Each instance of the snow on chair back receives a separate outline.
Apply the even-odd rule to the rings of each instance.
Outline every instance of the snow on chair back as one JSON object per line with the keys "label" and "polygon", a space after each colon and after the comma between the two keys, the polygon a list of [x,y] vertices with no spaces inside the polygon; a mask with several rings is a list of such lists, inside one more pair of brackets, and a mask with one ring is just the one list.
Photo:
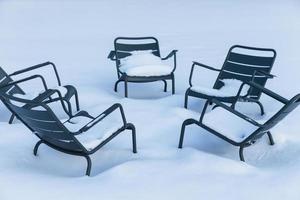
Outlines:
{"label": "snow on chair back", "polygon": [[[269,74],[271,70],[275,60],[276,56],[276,51],[273,49],[262,48],[258,48],[236,45],[231,47],[228,53],[220,73],[214,85],[213,89],[218,89],[223,86],[222,79],[235,79],[243,81],[251,81],[253,74],[257,71],[265,72]],[[263,87],[266,83],[268,77],[261,74],[254,75],[254,81]],[[249,98],[250,97],[254,99],[259,99],[261,95],[260,91],[256,89],[252,89],[249,94]]]}
{"label": "snow on chair back", "polygon": [[[2,95],[2,98],[7,106],[27,127],[35,134],[41,139],[46,142],[55,147],[61,148],[66,150],[82,152],[83,150],[74,137],[64,126],[48,106],[42,103],[37,104],[31,101],[18,98],[8,95]],[[12,102],[26,103],[27,107],[19,107]]]}
{"label": "snow on chair back", "polygon": [[[25,94],[25,92],[16,84],[6,87],[4,87],[0,89],[0,94],[2,93],[6,93],[11,95],[18,94]],[[8,84],[8,83],[13,81],[7,73],[0,67],[0,86],[2,86]]]}

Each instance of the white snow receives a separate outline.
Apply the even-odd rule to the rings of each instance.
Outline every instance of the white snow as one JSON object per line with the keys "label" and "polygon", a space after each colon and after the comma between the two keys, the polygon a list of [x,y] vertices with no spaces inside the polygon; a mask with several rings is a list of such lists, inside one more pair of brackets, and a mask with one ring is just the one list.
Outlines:
{"label": "white snow", "polygon": [[[279,200],[284,199],[292,200],[300,198],[299,184],[300,176],[300,133],[299,129],[300,109],[296,110],[276,127],[272,129],[276,145],[270,146],[266,137],[244,150],[246,163],[239,161],[237,148],[195,126],[189,126],[186,131],[183,149],[177,149],[181,125],[186,118],[199,119],[199,113],[203,106],[203,101],[191,98],[188,111],[183,108],[184,93],[188,86],[188,81],[191,65],[194,60],[220,69],[229,48],[235,44],[274,48],[278,54],[272,71],[277,77],[267,82],[267,87],[288,98],[299,92],[299,65],[300,5],[298,0],[237,1],[233,0],[173,1],[143,0],[79,1],[26,1],[2,0],[0,4],[0,66],[9,73],[48,60],[56,64],[63,84],[75,85],[78,90],[81,108],[96,116],[117,101],[123,105],[128,122],[132,122],[136,126],[138,153],[133,155],[130,130],[123,132],[97,152],[91,156],[93,164],[91,177],[85,177],[86,159],[61,153],[44,145],[40,147],[37,157],[33,156],[32,150],[38,139],[23,125],[17,120],[11,125],[6,124],[10,114],[4,106],[0,103],[0,200],[20,199],[43,200],[122,199],[127,200],[146,199],[207,199],[211,200],[228,199],[260,200],[267,199]],[[117,77],[115,64],[107,59],[107,55],[113,48],[113,40],[119,36],[154,36],[159,39],[162,57],[174,49],[178,49],[176,72],[176,95],[171,95],[169,82],[167,94],[163,92],[163,83],[129,84],[129,98],[124,98],[124,87],[120,83],[118,93],[113,92],[113,87]],[[210,86],[215,82],[217,74],[199,68],[195,85]],[[257,105],[248,103],[238,103],[237,110],[259,119],[259,109]],[[263,95],[261,99],[268,116],[277,111],[280,105]],[[50,66],[40,71],[45,75],[50,88],[58,84]],[[23,86],[27,90],[40,91],[42,88],[39,80]],[[54,105],[62,120],[64,116],[59,105]],[[225,118],[220,114],[214,117],[220,124]],[[233,123],[231,128],[239,125],[241,130],[247,129],[246,125]],[[113,121],[107,120],[107,125],[114,128]],[[206,117],[210,117],[212,113],[208,110]]]}
{"label": "white snow", "polygon": [[153,76],[158,76],[167,75],[171,74],[171,73],[173,69],[171,66],[164,64],[160,57],[156,56],[151,53],[151,51],[133,51],[131,55],[121,59],[121,64],[120,68],[119,68],[121,72],[125,73],[130,76],[146,76],[144,77]]}
{"label": "white snow", "polygon": [[[236,142],[240,142],[244,140],[251,134],[260,127],[255,126],[247,121],[237,116],[222,108],[217,108],[213,110],[212,110],[210,114],[206,115],[203,119],[203,124],[209,127],[223,135],[228,138]],[[221,118],[217,116],[222,116],[222,118]]]}
{"label": "white snow", "polygon": [[[242,84],[242,82],[238,80],[234,79],[223,79],[222,81],[224,84],[224,86],[219,89],[215,89],[201,86],[197,85],[196,86],[192,86],[190,89],[196,92],[204,94],[209,96],[220,97],[232,97],[237,95],[239,89]],[[244,85],[246,86],[243,86],[240,96],[242,96],[246,95],[250,87],[248,85]]]}

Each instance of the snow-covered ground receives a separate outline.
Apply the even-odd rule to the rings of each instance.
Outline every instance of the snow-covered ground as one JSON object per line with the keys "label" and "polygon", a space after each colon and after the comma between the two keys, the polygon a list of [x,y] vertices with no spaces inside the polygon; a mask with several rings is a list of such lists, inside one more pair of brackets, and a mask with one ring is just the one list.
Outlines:
{"label": "snow-covered ground", "polygon": [[[120,102],[124,107],[128,121],[134,123],[137,129],[138,154],[132,154],[129,133],[125,132],[92,156],[93,164],[91,177],[84,176],[86,165],[85,159],[60,153],[45,146],[41,146],[38,157],[33,157],[32,148],[38,139],[17,121],[12,125],[6,124],[10,114],[3,105],[0,106],[0,200],[24,199],[193,199],[300,199],[300,156],[300,113],[299,109],[294,112],[278,126],[272,130],[276,144],[270,147],[265,136],[261,141],[245,150],[246,163],[239,162],[238,149],[211,135],[197,127],[188,127],[183,150],[177,149],[181,123],[188,117],[198,118],[203,102],[191,100],[191,110],[183,109],[183,94],[188,85],[188,77],[192,61],[196,60],[220,68],[230,46],[237,44],[275,48],[278,54],[272,73],[278,77],[268,82],[266,86],[288,98],[299,92],[300,34],[300,2],[296,0],[272,0],[260,1],[232,0],[180,1],[168,0],[160,1],[156,0],[66,1],[21,1],[0,0],[0,66],[9,72],[49,60],[56,64],[64,84],[74,84],[78,89],[82,108],[93,113],[99,113],[115,102]],[[130,84],[128,99],[123,98],[123,84],[119,85],[119,93],[113,92],[113,85],[117,78],[114,64],[106,58],[113,45],[113,39],[118,36],[156,36],[159,40],[163,56],[173,49],[178,49],[178,67],[176,71],[176,95],[163,92],[162,82],[143,84]],[[215,81],[216,74],[202,70],[198,75],[201,84],[209,86]],[[268,113],[273,113],[278,107],[272,100],[263,96],[262,100]],[[254,105],[242,104],[250,114],[257,114],[259,109]],[[48,81],[54,84],[54,74],[46,73]],[[30,89],[39,90],[36,82],[26,86]],[[225,120],[224,116],[217,116],[216,121],[221,124]]]}

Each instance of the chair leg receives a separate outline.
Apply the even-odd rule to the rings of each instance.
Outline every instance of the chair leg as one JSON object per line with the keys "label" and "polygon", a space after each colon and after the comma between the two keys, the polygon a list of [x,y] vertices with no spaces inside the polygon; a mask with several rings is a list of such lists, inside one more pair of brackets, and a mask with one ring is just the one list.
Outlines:
{"label": "chair leg", "polygon": [[244,146],[240,146],[239,152],[239,156],[241,161],[245,162],[244,155],[243,154]]}
{"label": "chair leg", "polygon": [[90,157],[87,155],[83,156],[85,157],[87,161],[87,165],[86,174],[84,175],[90,176],[92,164]]}
{"label": "chair leg", "polygon": [[37,153],[39,146],[44,142],[41,140],[37,142],[34,148],[33,153],[36,157],[37,155]]}
{"label": "chair leg", "polygon": [[265,114],[264,109],[262,103],[261,103],[257,100],[255,100],[251,101],[255,103],[259,105],[257,106],[259,106],[261,111],[261,115],[264,115]]}
{"label": "chair leg", "polygon": [[11,124],[12,124],[13,120],[14,120],[15,116],[13,113],[10,118],[8,123]]}
{"label": "chair leg", "polygon": [[162,80],[164,83],[164,92],[167,92],[167,81],[166,80]]}
{"label": "chair leg", "polygon": [[181,130],[179,142],[178,147],[179,148],[181,149],[183,145],[183,143],[185,131],[186,126],[193,124],[195,120],[193,119],[188,119],[184,121],[182,125]]}
{"label": "chair leg", "polygon": [[114,91],[117,92],[118,84],[124,80],[119,80],[117,81],[116,82],[114,87]]}
{"label": "chair leg", "polygon": [[132,131],[132,139],[133,153],[137,153],[136,137],[136,130],[134,125],[132,124],[127,124],[126,130],[127,129]]}
{"label": "chair leg", "polygon": [[212,110],[213,110],[218,107],[220,107],[218,105],[214,105],[212,108]]}
{"label": "chair leg", "polygon": [[126,77],[124,82],[125,90],[125,96],[127,99],[128,95],[128,82]]}
{"label": "chair leg", "polygon": [[185,107],[187,110],[188,104],[188,98],[189,94],[188,96],[188,89],[185,93],[184,109]]}
{"label": "chair leg", "polygon": [[175,78],[173,73],[172,78],[172,94],[175,94]]}
{"label": "chair leg", "polygon": [[267,132],[267,133],[270,143],[270,145],[274,145],[274,143],[275,145],[274,140],[270,131]]}
{"label": "chair leg", "polygon": [[75,98],[76,110],[79,111],[80,111],[79,100],[77,91],[75,94]]}

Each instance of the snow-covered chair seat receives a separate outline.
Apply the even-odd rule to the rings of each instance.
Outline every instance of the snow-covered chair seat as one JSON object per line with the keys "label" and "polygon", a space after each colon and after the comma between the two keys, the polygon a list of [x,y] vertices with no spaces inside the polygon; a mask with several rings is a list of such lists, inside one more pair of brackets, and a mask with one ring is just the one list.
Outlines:
{"label": "snow-covered chair seat", "polygon": [[[220,80],[224,83],[224,86],[219,89],[210,88],[197,85],[191,87],[190,89],[195,92],[201,93],[208,96],[217,97],[235,97],[238,93],[238,91],[243,82],[239,80],[233,79],[222,79],[224,80]],[[242,91],[241,91],[240,95],[243,96],[247,95],[247,93],[249,89],[249,87],[243,87]]]}
{"label": "snow-covered chair seat", "polygon": [[297,107],[300,103],[300,94],[295,95],[294,97],[288,100],[281,96],[259,85],[253,81],[247,82],[247,84],[257,90],[259,90],[266,95],[279,102],[283,104],[279,111],[272,115],[269,115],[268,118],[263,117],[258,120],[254,119],[253,117],[247,116],[231,107],[230,107],[214,98],[210,101],[219,107],[207,113],[206,112],[209,102],[208,100],[205,104],[202,112],[199,121],[194,119],[188,119],[183,122],[181,132],[179,143],[179,148],[182,148],[185,131],[186,126],[190,125],[195,124],[201,127],[210,133],[220,138],[233,145],[240,147],[239,154],[241,161],[244,161],[243,149],[253,144],[263,136],[267,134],[271,145],[275,144],[270,130],[275,126]]}
{"label": "snow-covered chair seat", "polygon": [[[268,79],[275,77],[270,74],[272,68],[276,57],[276,52],[274,49],[250,47],[237,45],[233,45],[229,50],[225,60],[221,69],[216,68],[197,62],[193,62],[190,73],[189,82],[190,87],[186,90],[184,106],[187,109],[189,96],[204,99],[216,98],[222,102],[233,104],[237,101],[256,103],[260,108],[262,116],[264,113],[263,105],[259,101],[261,95],[261,91],[251,88],[245,96],[246,89],[242,93],[238,98],[237,96],[238,86],[239,84],[231,84],[230,88],[225,85],[224,80],[232,79],[244,82],[254,80],[258,84],[264,87]],[[217,72],[219,73],[215,82],[211,90],[195,85],[192,80],[196,78],[194,72],[196,67],[200,67],[206,69]]]}
{"label": "snow-covered chair seat", "polygon": [[164,64],[160,57],[156,56],[150,51],[136,51],[131,53],[132,55],[125,58],[121,60],[121,65],[119,69],[122,73],[126,73],[129,76],[139,76],[144,77],[171,75],[173,68],[174,67]]}
{"label": "snow-covered chair seat", "polygon": [[[172,94],[176,93],[175,92],[175,79],[174,72],[176,68],[176,54],[177,50],[172,50],[167,56],[162,58],[160,54],[159,44],[157,39],[153,37],[134,37],[130,38],[126,37],[119,37],[114,40],[114,49],[109,53],[108,58],[116,63],[117,72],[118,78],[114,88],[116,93],[119,82],[124,82],[125,92],[125,97],[128,97],[128,82],[141,83],[151,82],[156,81],[163,81],[164,85],[164,91],[167,92],[167,80],[172,80]],[[166,61],[173,57],[173,62],[172,66],[164,61]]]}
{"label": "snow-covered chair seat", "polygon": [[[114,104],[99,115],[95,117],[85,111],[81,111],[63,122],[58,118],[50,107],[44,103],[23,99],[5,93],[0,95],[1,100],[14,115],[16,115],[21,122],[40,139],[36,144],[34,148],[34,155],[36,155],[40,144],[45,144],[54,149],[68,154],[85,157],[87,161],[87,166],[86,175],[90,175],[91,167],[91,160],[89,156],[97,151],[120,133],[126,130],[131,130],[132,132],[133,152],[136,153],[136,143],[135,128],[133,124],[127,123],[123,109],[120,104]],[[118,124],[108,123],[101,126],[105,120],[109,118],[113,113],[117,114],[120,119]],[[27,106],[18,106],[23,103]],[[62,98],[61,99],[61,105],[63,105]],[[118,110],[121,112],[114,112]]]}
{"label": "snow-covered chair seat", "polygon": [[[67,85],[61,86],[60,78],[55,65],[51,62],[47,62],[36,65],[20,70],[13,72],[15,73],[7,74],[0,66],[0,86],[3,86],[9,84],[11,85],[1,89],[0,93],[7,93],[11,95],[25,99],[38,101],[42,101],[50,103],[55,102],[60,99],[59,94],[63,98],[65,106],[65,110],[68,115],[71,116],[73,111],[71,101],[74,98],[76,106],[76,110],[79,111],[79,104],[78,95],[77,91],[75,87],[71,85]],[[26,74],[28,72],[32,72],[41,68],[50,66],[53,68],[56,78],[58,85],[54,87],[50,88],[48,87],[44,77],[38,74],[30,76],[23,78],[24,76],[20,79],[16,81],[12,79],[13,76],[22,75]],[[41,84],[44,90],[40,92],[37,91],[32,93],[27,92],[19,86],[21,83],[28,82],[35,79],[41,80],[42,84]],[[15,115],[12,115],[8,123],[12,123]],[[42,87],[38,87],[34,86],[39,89]],[[57,92],[52,92],[55,90]]]}
{"label": "snow-covered chair seat", "polygon": [[[105,126],[98,126],[101,124],[97,124],[94,128],[89,130],[88,132],[76,135],[75,136],[78,141],[88,150],[91,151],[104,141],[106,140],[119,130],[124,126],[123,123],[111,123],[107,124],[106,122]],[[65,122],[63,123],[70,132],[79,132],[81,128],[90,123],[94,121],[94,119],[89,117],[85,115],[80,115],[73,117]],[[96,118],[100,118],[99,119],[105,116],[104,113],[101,117],[101,115]]]}

